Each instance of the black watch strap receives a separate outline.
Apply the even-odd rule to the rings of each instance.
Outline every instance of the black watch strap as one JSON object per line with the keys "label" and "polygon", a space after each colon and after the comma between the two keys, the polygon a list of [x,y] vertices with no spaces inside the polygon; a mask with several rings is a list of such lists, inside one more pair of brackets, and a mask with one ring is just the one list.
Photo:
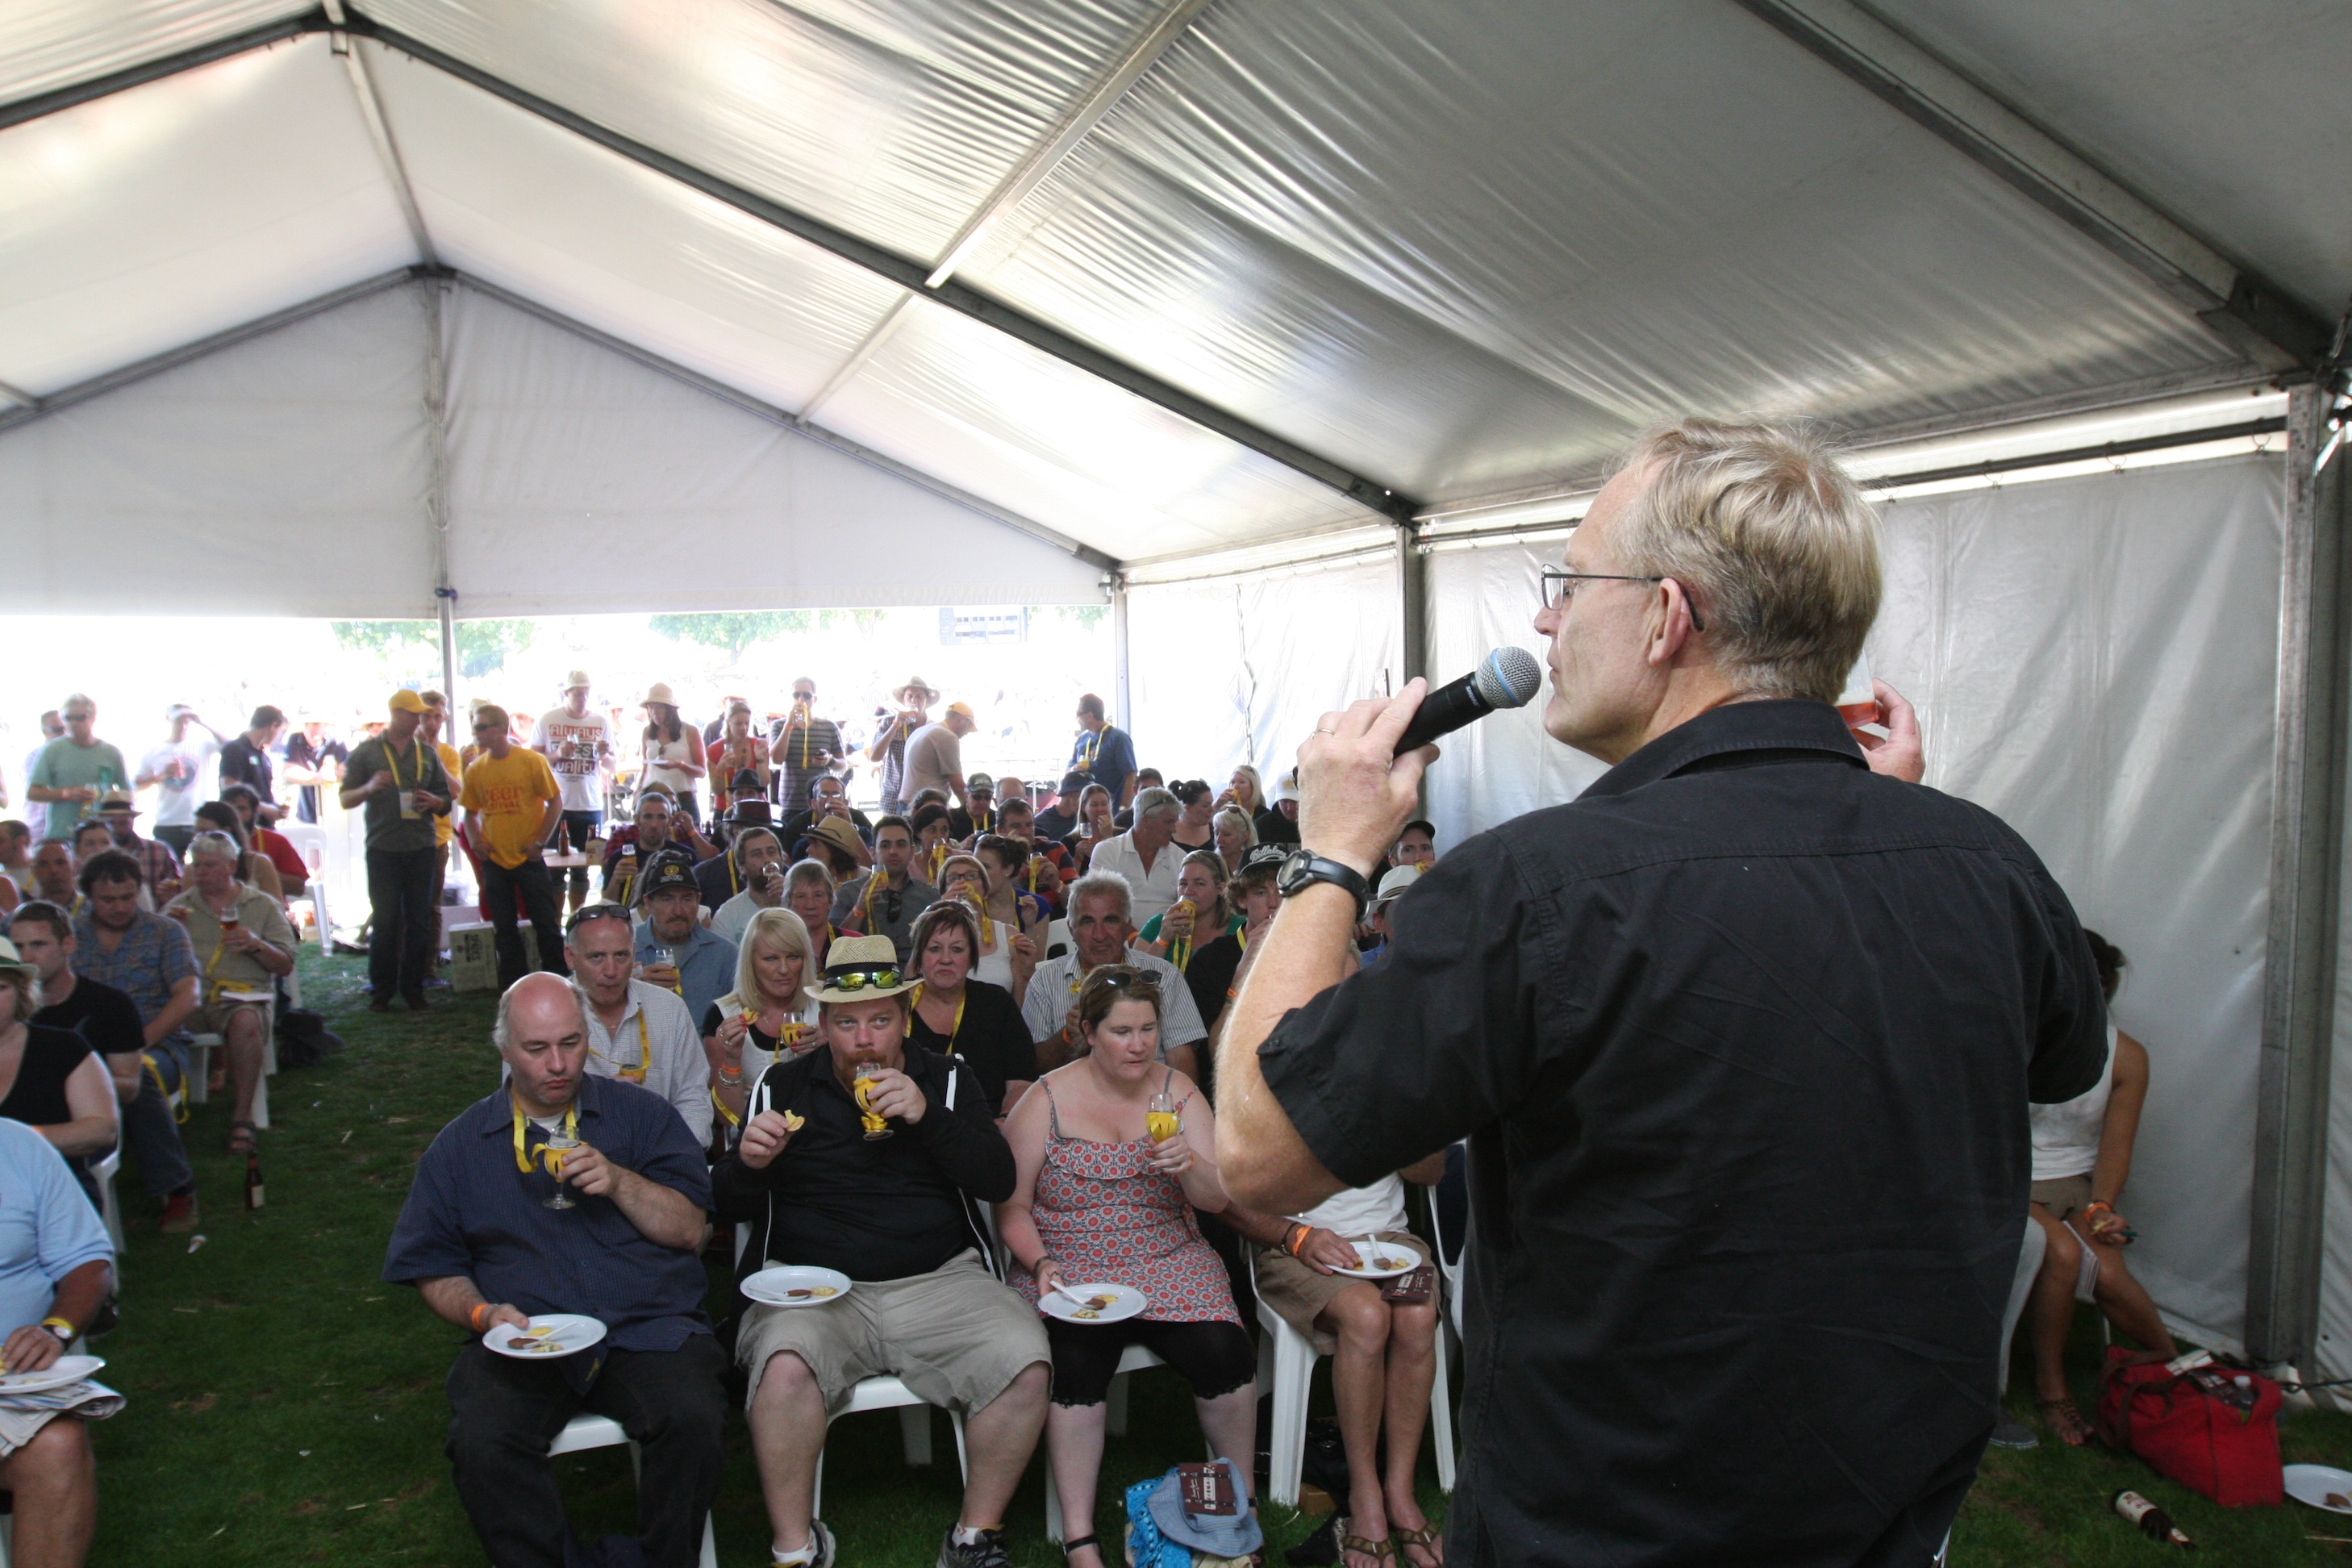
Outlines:
{"label": "black watch strap", "polygon": [[1346,864],[1317,856],[1304,848],[1295,850],[1284,862],[1277,879],[1277,889],[1286,899],[1318,882],[1329,883],[1345,890],[1356,900],[1358,923],[1362,922],[1371,897],[1370,889],[1365,877]]}

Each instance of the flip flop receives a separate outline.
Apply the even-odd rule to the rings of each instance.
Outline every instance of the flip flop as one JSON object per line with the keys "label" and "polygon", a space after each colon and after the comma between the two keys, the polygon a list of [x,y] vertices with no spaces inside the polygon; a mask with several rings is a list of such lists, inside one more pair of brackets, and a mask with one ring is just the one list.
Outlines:
{"label": "flip flop", "polygon": [[1375,1542],[1349,1533],[1349,1520],[1341,1519],[1335,1531],[1344,1563],[1349,1553],[1370,1558],[1384,1568],[1394,1562],[1396,1554],[1395,1543],[1386,1537]]}
{"label": "flip flop", "polygon": [[1393,1541],[1405,1551],[1409,1562],[1413,1563],[1413,1568],[1423,1568],[1419,1561],[1411,1558],[1412,1550],[1417,1547],[1431,1553],[1428,1568],[1443,1568],[1443,1531],[1434,1526],[1426,1526],[1416,1530],[1399,1530],[1393,1532]]}
{"label": "flip flop", "polygon": [[2053,1400],[2036,1400],[2036,1408],[2053,1435],[2068,1446],[2078,1447],[2085,1446],[2095,1434],[2091,1425],[2069,1397]]}
{"label": "flip flop", "polygon": [[257,1127],[253,1121],[236,1121],[232,1122],[227,1151],[233,1154],[244,1154],[257,1150]]}

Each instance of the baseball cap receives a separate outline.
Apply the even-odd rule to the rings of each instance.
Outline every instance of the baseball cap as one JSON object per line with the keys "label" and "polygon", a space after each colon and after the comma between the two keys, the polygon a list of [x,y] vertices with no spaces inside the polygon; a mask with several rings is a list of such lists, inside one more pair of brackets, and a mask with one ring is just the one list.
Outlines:
{"label": "baseball cap", "polygon": [[1083,790],[1091,780],[1088,773],[1074,770],[1065,774],[1061,780],[1057,791],[1058,795],[1075,795]]}
{"label": "baseball cap", "polygon": [[395,711],[405,711],[422,715],[427,711],[427,707],[420,694],[414,689],[404,688],[395,691],[389,700],[389,708]]}
{"label": "baseball cap", "polygon": [[994,787],[994,779],[985,773],[973,773],[967,780],[967,789],[973,791],[992,791]]}
{"label": "baseball cap", "polygon": [[642,876],[639,898],[646,899],[661,892],[681,888],[699,894],[699,889],[690,868],[682,858],[673,857],[666,853],[657,853]]}
{"label": "baseball cap", "polygon": [[960,716],[969,720],[976,720],[976,716],[970,705],[961,700],[948,704],[946,710],[948,714]]}

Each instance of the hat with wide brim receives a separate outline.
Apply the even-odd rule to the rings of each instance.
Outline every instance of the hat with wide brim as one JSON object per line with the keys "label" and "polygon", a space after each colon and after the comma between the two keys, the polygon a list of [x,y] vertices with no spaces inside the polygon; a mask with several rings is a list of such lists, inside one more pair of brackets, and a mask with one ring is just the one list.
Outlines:
{"label": "hat with wide brim", "polygon": [[1377,894],[1372,901],[1374,908],[1382,907],[1399,898],[1423,876],[1423,869],[1417,865],[1407,864],[1391,868],[1381,879]]}
{"label": "hat with wide brim", "polygon": [[657,682],[650,686],[643,701],[643,706],[661,705],[677,707],[672,688],[667,683]]}
{"label": "hat with wide brim", "polygon": [[587,672],[582,669],[574,669],[568,672],[562,684],[562,689],[566,690],[589,689],[593,684]]}
{"label": "hat with wide brim", "polygon": [[941,694],[918,676],[895,689],[892,694],[895,700],[906,700],[910,693],[919,694],[922,705],[927,706],[939,700]]}
{"label": "hat with wide brim", "polygon": [[130,791],[116,786],[102,794],[92,808],[93,814],[100,816],[118,815],[135,816],[137,812],[134,797]]}
{"label": "hat with wide brim", "polygon": [[821,983],[804,986],[804,994],[818,1004],[848,1004],[887,998],[912,990],[918,980],[900,961],[895,942],[887,935],[837,936],[828,948]]}
{"label": "hat with wide brim", "polygon": [[864,849],[864,844],[853,824],[845,818],[828,816],[814,823],[808,830],[808,837],[821,840],[854,857],[860,855]]}
{"label": "hat with wide brim", "polygon": [[0,973],[13,973],[28,984],[38,978],[38,967],[23,959],[14,943],[4,937],[0,937]]}
{"label": "hat with wide brim", "polygon": [[[1264,1545],[1264,1533],[1258,1519],[1244,1507],[1231,1515],[1213,1515],[1192,1512],[1184,1509],[1180,1478],[1172,1470],[1150,1494],[1146,1503],[1152,1521],[1164,1541],[1217,1559],[1244,1558]],[[1214,1462],[1225,1470],[1235,1499],[1246,1498],[1247,1490],[1235,1461],[1222,1457]]]}

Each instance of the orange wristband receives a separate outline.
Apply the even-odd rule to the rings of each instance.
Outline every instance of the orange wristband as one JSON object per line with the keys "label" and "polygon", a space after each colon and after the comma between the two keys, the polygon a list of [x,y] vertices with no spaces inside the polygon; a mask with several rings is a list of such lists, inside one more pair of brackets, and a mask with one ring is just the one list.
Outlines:
{"label": "orange wristband", "polygon": [[1311,1234],[1312,1227],[1302,1224],[1294,1223],[1292,1232],[1286,1245],[1286,1250],[1295,1258],[1298,1257],[1304,1242]]}
{"label": "orange wristband", "polygon": [[474,1332],[478,1334],[483,1331],[483,1317],[490,1310],[491,1304],[486,1301],[478,1303],[469,1314],[469,1325]]}

